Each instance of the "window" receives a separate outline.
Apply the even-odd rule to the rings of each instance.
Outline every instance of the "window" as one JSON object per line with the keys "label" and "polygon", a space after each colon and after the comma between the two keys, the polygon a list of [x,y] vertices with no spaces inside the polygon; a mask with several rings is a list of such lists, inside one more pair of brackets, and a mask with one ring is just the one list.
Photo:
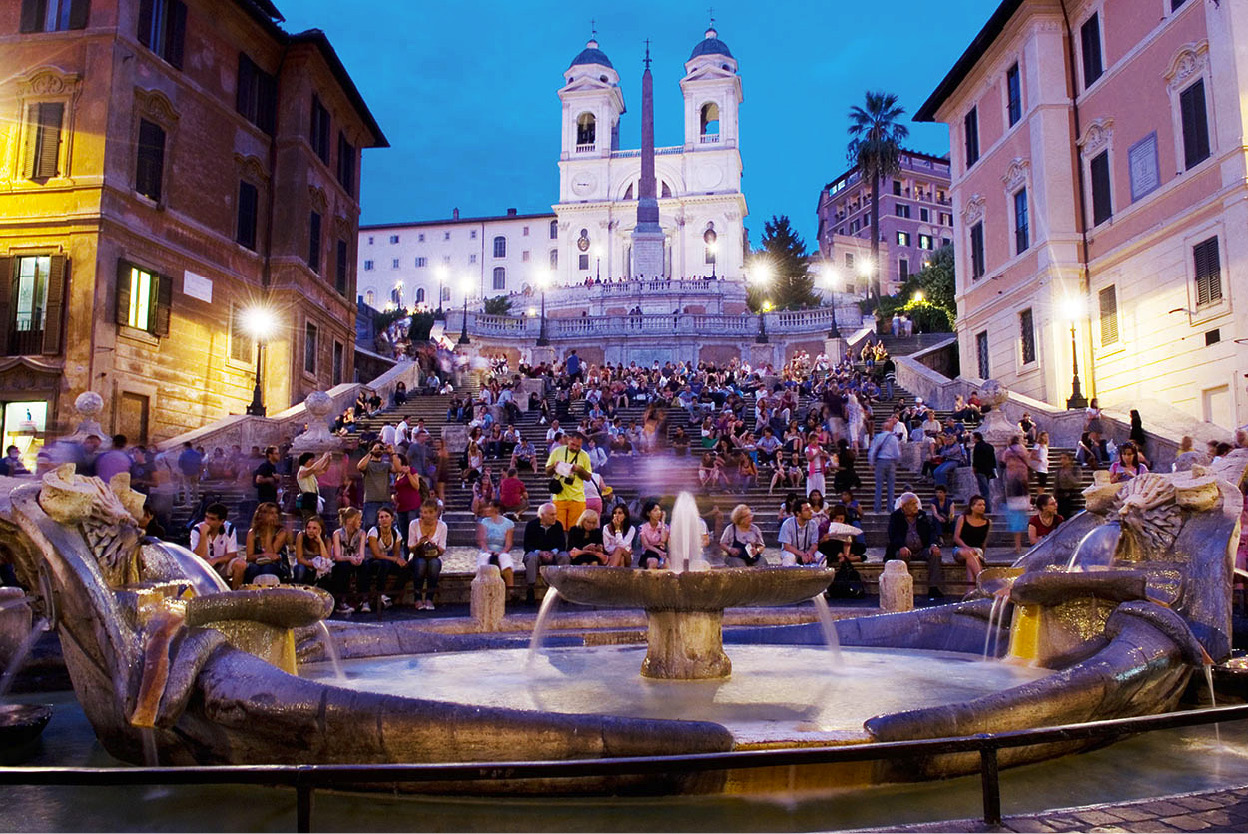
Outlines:
{"label": "window", "polygon": [[522,229],[522,236],[529,236],[530,232],[529,226],[524,226]]}
{"label": "window", "polygon": [[373,271],[374,267],[374,260],[364,260],[364,271]]}
{"label": "window", "polygon": [[345,352],[344,346],[341,342],[333,341],[332,380],[332,385],[338,385],[343,383]]}
{"label": "window", "polygon": [[925,208],[920,208],[920,222],[930,222],[930,213],[929,209]]}
{"label": "window", "polygon": [[312,211],[309,216],[309,246],[307,258],[307,264],[312,271],[319,274],[320,270],[321,230],[321,214]]}
{"label": "window", "polygon": [[1170,7],[1172,12],[1178,10],[1187,0],[1171,0]]}
{"label": "window", "polygon": [[392,269],[395,270],[399,269],[400,263],[400,259],[394,258],[392,261]]}
{"label": "window", "polygon": [[451,300],[451,291],[450,287],[446,286],[442,286],[440,292],[440,298],[441,302],[445,302]]}
{"label": "window", "polygon": [[704,264],[716,264],[716,249],[712,246],[708,245],[704,247]]}
{"label": "window", "polygon": [[551,249],[549,253],[550,269],[557,269],[559,260],[558,253],[558,249]]}
{"label": "window", "polygon": [[964,118],[964,136],[966,165],[967,169],[974,165],[980,154],[979,148],[978,129],[977,108],[972,107]]}
{"label": "window", "polygon": [[1091,86],[1104,72],[1102,56],[1099,20],[1099,15],[1095,12],[1081,27],[1081,41],[1084,84],[1085,89]]}
{"label": "window", "polygon": [[318,328],[313,324],[309,322],[305,324],[304,355],[304,371],[309,374],[316,374],[317,344]]}
{"label": "window", "polygon": [[583,253],[578,256],[578,270],[585,271],[589,269],[589,255]]}
{"label": "window", "polygon": [[394,235],[390,235],[388,240],[389,244],[394,245],[398,244],[400,241],[400,236],[396,234]]}
{"label": "window", "polygon": [[[140,42],[173,66],[179,69],[183,67],[184,48],[186,25],[186,5],[178,0],[141,0],[137,35]],[[51,0],[48,5],[54,5],[56,0]]]}
{"label": "window", "polygon": [[525,249],[522,253],[522,262],[526,262],[526,263],[530,261],[530,251]]}
{"label": "window", "polygon": [[86,28],[89,6],[88,0],[23,0],[21,8],[20,29],[22,33],[61,31]]}
{"label": "window", "polygon": [[240,53],[236,99],[236,110],[262,131],[270,135],[274,132],[276,119],[276,97],[277,87],[275,77],[259,68],[246,53]]}
{"label": "window", "polygon": [[415,268],[427,268],[427,257],[416,257],[414,263]]}
{"label": "window", "polygon": [[1216,303],[1222,299],[1220,272],[1220,257],[1217,237],[1212,237],[1193,247],[1195,271],[1197,303],[1197,307]]}
{"label": "window", "polygon": [[952,214],[942,212],[940,215],[940,225],[945,226],[952,226]]}
{"label": "window", "polygon": [[247,331],[244,320],[245,308],[241,306],[235,306],[232,310],[230,322],[230,357],[233,361],[248,365],[255,361],[254,348],[254,339]]}
{"label": "window", "polygon": [[166,134],[163,128],[146,120],[140,120],[135,190],[139,193],[159,203],[162,195],[163,170]]}
{"label": "window", "polygon": [[469,255],[468,262],[471,264],[477,264],[477,253],[472,253]]}
{"label": "window", "polygon": [[1016,254],[1020,254],[1027,250],[1030,244],[1029,235],[1029,226],[1027,192],[1024,188],[1014,194],[1014,225]]}
{"label": "window", "polygon": [[369,235],[371,236],[368,236],[367,241],[368,245],[370,246],[374,245],[374,236]]}
{"label": "window", "polygon": [[871,214],[865,214],[862,219],[862,224],[863,228],[868,228],[871,224]]}
{"label": "window", "polygon": [[402,307],[402,285],[400,284],[391,289],[390,297],[392,302],[396,308]]}
{"label": "window", "polygon": [[1180,112],[1182,125],[1185,165],[1188,170],[1208,158],[1211,152],[1204,86],[1204,82],[1201,78],[1180,94]]}
{"label": "window", "polygon": [[899,180],[893,180],[893,194],[899,197],[902,193],[902,182]]}
{"label": "window", "polygon": [[712,102],[703,105],[700,110],[700,135],[704,136],[720,134],[720,115],[718,105]]}
{"label": "window", "polygon": [[909,261],[905,258],[901,258],[898,263],[898,274],[899,280],[904,281],[909,277]]}
{"label": "window", "polygon": [[952,244],[952,240],[947,237],[941,237],[941,246],[944,247],[950,246]]}
{"label": "window", "polygon": [[1021,88],[1021,79],[1019,65],[1016,63],[1011,66],[1006,75],[1008,102],[1007,108],[1009,125],[1012,127],[1020,121],[1022,113]]}
{"label": "window", "polygon": [[346,296],[349,279],[348,259],[349,249],[346,241],[339,239],[336,244],[335,279],[335,290],[341,295]]}
{"label": "window", "polygon": [[477,230],[473,229],[474,230],[470,230],[470,240],[476,240],[477,238]]}
{"label": "window", "polygon": [[1090,174],[1092,195],[1093,217],[1093,225],[1097,226],[1109,219],[1112,215],[1112,201],[1108,150],[1102,152],[1092,159],[1090,163]]}
{"label": "window", "polygon": [[354,195],[354,190],[356,159],[356,151],[354,145],[347,141],[345,134],[340,131],[338,135],[337,179],[342,187],[349,195]]}
{"label": "window", "polygon": [[853,269],[855,261],[854,253],[848,251],[845,255],[845,264],[848,269]]}
{"label": "window", "polygon": [[68,273],[68,259],[59,255],[38,255],[0,259],[0,293],[9,300],[9,308],[0,324],[0,333],[4,334],[0,347],[6,356],[61,353],[61,335],[64,303]]}
{"label": "window", "polygon": [[502,236],[496,236],[493,240],[493,258],[502,258],[506,257],[506,239]]}
{"label": "window", "polygon": [[311,101],[311,109],[309,133],[309,142],[314,153],[322,162],[328,164],[329,158],[329,146],[330,124],[329,113],[322,103],[318,95],[313,94]]}
{"label": "window", "polygon": [[981,221],[970,228],[970,250],[972,279],[975,280],[983,277],[986,271],[985,266],[984,237],[983,225]]}
{"label": "window", "polygon": [[40,102],[27,105],[26,129],[22,175],[29,180],[44,181],[58,175],[59,154],[65,106],[63,102]]}
{"label": "window", "polygon": [[375,304],[375,291],[369,288],[364,294],[364,303],[368,306],[373,307]]}
{"label": "window", "polygon": [[414,299],[416,303],[422,303],[425,301],[426,293],[425,289],[423,288],[417,288]]}
{"label": "window", "polygon": [[1098,294],[1100,327],[1100,340],[1103,347],[1117,343],[1119,339],[1119,333],[1116,294],[1116,286],[1110,286],[1100,290]]}
{"label": "window", "polygon": [[237,219],[236,242],[245,247],[254,251],[257,247],[258,203],[258,189],[254,184],[241,180],[239,187]]}
{"label": "window", "polygon": [[444,232],[444,241],[448,241],[451,239],[451,235],[449,231],[445,231],[447,232]]}
{"label": "window", "polygon": [[896,216],[903,218],[910,218],[911,214],[909,205],[898,202],[895,208]]}
{"label": "window", "polygon": [[123,261],[120,265],[117,286],[117,320],[118,324],[164,337],[169,331],[172,284],[171,278]]}
{"label": "window", "polygon": [[904,232],[897,232],[897,243],[899,246],[908,247],[911,245],[911,240],[910,233]]}
{"label": "window", "polygon": [[493,290],[506,290],[506,271],[504,267],[495,267],[492,274],[493,280]]}
{"label": "window", "polygon": [[988,335],[987,331],[981,331],[975,336],[976,344],[977,372],[981,379],[989,379],[990,375],[988,341]]}
{"label": "window", "polygon": [[1019,313],[1020,341],[1021,359],[1023,365],[1034,363],[1036,359],[1036,348],[1034,326],[1032,310],[1029,308]]}
{"label": "window", "polygon": [[929,250],[933,249],[933,240],[930,235],[920,234],[919,237],[919,249]]}
{"label": "window", "polygon": [[418,242],[425,242],[425,234],[423,233],[419,233],[418,236]]}
{"label": "window", "polygon": [[549,239],[553,240],[557,239],[558,226],[557,221],[553,220],[549,222]]}
{"label": "window", "polygon": [[583,149],[591,148],[595,145],[596,139],[596,120],[593,114],[587,112],[578,115],[576,125],[576,143],[578,150]]}

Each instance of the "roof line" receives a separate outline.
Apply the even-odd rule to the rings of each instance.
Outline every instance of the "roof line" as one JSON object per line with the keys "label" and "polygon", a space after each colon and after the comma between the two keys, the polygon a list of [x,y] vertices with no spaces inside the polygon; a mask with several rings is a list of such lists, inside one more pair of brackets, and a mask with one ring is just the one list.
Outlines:
{"label": "roof line", "polygon": [[389,143],[359,91],[324,32],[319,29],[312,29],[288,36],[291,43],[309,43],[316,47],[351,104],[374,137],[373,144],[368,147],[377,148],[390,148]]}
{"label": "roof line", "polygon": [[[905,148],[901,148],[899,153],[914,157],[918,157],[929,161],[950,164],[950,158],[948,154],[942,155],[933,155],[918,151]],[[857,170],[857,166],[851,166],[831,181],[825,185],[825,190],[829,189],[835,184],[851,175]]]}
{"label": "roof line", "polygon": [[451,218],[362,225],[359,226],[360,231],[421,226],[447,225],[477,223],[505,220],[513,220],[547,218],[553,219],[557,216],[553,212],[543,213],[522,214],[493,216],[469,217],[455,219]]}
{"label": "roof line", "polygon": [[1022,7],[1024,0],[1002,0],[1001,3],[937,87],[914,115],[913,122],[934,122],[936,112],[969,74],[1003,30],[1016,11]]}

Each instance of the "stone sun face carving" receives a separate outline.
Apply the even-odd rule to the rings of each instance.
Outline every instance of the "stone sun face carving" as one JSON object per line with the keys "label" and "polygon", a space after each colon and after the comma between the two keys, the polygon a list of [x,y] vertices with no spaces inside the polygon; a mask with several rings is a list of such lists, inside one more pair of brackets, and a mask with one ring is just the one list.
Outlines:
{"label": "stone sun face carving", "polygon": [[107,487],[100,478],[77,475],[74,464],[65,464],[44,476],[39,502],[45,513],[57,522],[80,527],[107,584],[114,589],[140,580],[138,547],[141,536],[139,521],[145,496],[130,489],[130,477],[127,472],[115,476]]}
{"label": "stone sun face carving", "polygon": [[1112,507],[1112,517],[1116,516],[1134,545],[1124,555],[1135,560],[1159,556],[1171,550],[1183,523],[1182,511],[1176,502],[1175,484],[1169,477],[1157,474],[1145,474],[1128,481],[1119,491]]}

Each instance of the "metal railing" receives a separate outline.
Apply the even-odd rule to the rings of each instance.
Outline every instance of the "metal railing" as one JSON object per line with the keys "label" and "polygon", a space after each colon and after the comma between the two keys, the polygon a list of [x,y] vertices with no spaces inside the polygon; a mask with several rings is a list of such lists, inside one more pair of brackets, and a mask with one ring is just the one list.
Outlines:
{"label": "metal railing", "polygon": [[378,784],[632,776],[681,771],[709,772],[726,770],[893,760],[948,754],[979,753],[983,820],[987,825],[999,825],[1002,819],[998,761],[999,750],[1046,744],[1108,740],[1146,732],[1248,719],[1248,704],[969,736],[837,746],[659,756],[557,761],[480,762],[441,764],[326,765],[256,765],[119,768],[48,767],[0,767],[0,785],[75,786],[96,787],[150,785],[268,784],[296,790],[297,832],[310,832],[314,790]]}

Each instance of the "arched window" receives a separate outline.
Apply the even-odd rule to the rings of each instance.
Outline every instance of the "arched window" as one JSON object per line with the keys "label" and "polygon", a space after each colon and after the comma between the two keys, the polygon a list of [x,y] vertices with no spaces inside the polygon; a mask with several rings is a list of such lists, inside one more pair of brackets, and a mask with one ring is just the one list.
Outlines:
{"label": "arched window", "polygon": [[364,303],[369,307],[375,306],[375,291],[371,289],[365,291],[364,296]]}
{"label": "arched window", "polygon": [[711,102],[703,105],[700,112],[700,134],[704,136],[711,135],[718,135],[720,131],[720,123],[719,108],[716,103]]}
{"label": "arched window", "polygon": [[424,303],[426,294],[424,288],[417,288],[415,296],[415,303]]}
{"label": "arched window", "polygon": [[506,257],[506,238],[503,236],[496,236],[493,240],[493,254],[494,258],[502,258]]}
{"label": "arched window", "polygon": [[398,306],[402,305],[402,286],[397,286],[391,290],[391,302]]}
{"label": "arched window", "polygon": [[556,220],[551,220],[549,226],[549,239],[553,240],[557,240],[558,228],[558,224]]}
{"label": "arched window", "polygon": [[634,187],[632,183],[630,183],[624,195],[623,200],[630,200],[634,199]]}
{"label": "arched window", "polygon": [[576,144],[579,149],[585,148],[592,149],[596,141],[596,120],[593,114],[588,112],[583,112],[577,118],[577,137]]}
{"label": "arched window", "polygon": [[442,286],[440,293],[440,303],[448,301],[451,299],[451,288],[448,286]]}
{"label": "arched window", "polygon": [[672,198],[672,191],[668,183],[664,181],[661,185],[661,191],[660,198]]}
{"label": "arched window", "polygon": [[493,269],[493,290],[506,290],[506,271],[504,267],[497,267]]}
{"label": "arched window", "polygon": [[558,266],[558,249],[551,249],[549,255],[550,265],[551,269],[556,269]]}

